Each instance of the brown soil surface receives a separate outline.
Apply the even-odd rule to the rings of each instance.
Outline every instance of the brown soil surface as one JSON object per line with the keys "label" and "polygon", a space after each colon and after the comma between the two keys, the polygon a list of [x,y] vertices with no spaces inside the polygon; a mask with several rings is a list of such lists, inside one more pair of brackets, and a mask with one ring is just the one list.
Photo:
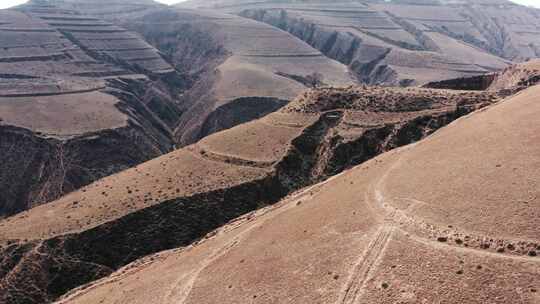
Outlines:
{"label": "brown soil surface", "polygon": [[499,104],[460,119],[423,141],[385,154],[325,182],[299,192],[274,206],[243,217],[214,232],[201,242],[187,248],[164,252],[133,263],[106,278],[67,295],[60,303],[149,303],[359,303],[437,303],[539,303],[538,288],[540,283],[539,232],[537,223],[539,206],[537,183],[540,165],[537,160],[540,105],[537,99],[540,87],[535,86]]}
{"label": "brown soil surface", "polygon": [[[300,96],[287,107],[261,119],[209,136],[199,143],[173,152],[117,174],[110,176],[52,202],[0,221],[0,238],[4,246],[0,253],[4,262],[0,265],[7,279],[0,287],[0,295],[8,302],[18,297],[33,302],[51,301],[71,289],[104,276],[146,255],[169,249],[190,245],[214,229],[239,216],[277,202],[289,193],[330,177],[384,152],[419,140],[463,115],[501,100],[496,93],[450,91],[414,88],[350,87],[350,88],[314,90]],[[339,193],[345,198],[350,194],[345,189]],[[360,225],[372,226],[367,218]],[[51,282],[46,277],[58,278]]]}
{"label": "brown soil surface", "polygon": [[[58,201],[6,219],[4,223],[0,222],[0,236],[4,239],[22,239],[47,237],[82,230],[119,217],[139,209],[171,199],[228,187],[264,176],[275,170],[275,166],[291,152],[291,143],[319,121],[323,112],[342,111],[347,114],[335,113],[347,117],[333,127],[328,134],[345,143],[357,140],[370,129],[377,129],[389,124],[402,125],[423,116],[429,117],[455,111],[456,107],[466,105],[480,106],[489,104],[499,99],[495,94],[411,88],[393,89],[378,87],[356,87],[344,89],[325,89],[309,91],[278,112],[258,120],[210,136],[195,145],[178,150],[131,169],[98,181],[87,187],[63,197]],[[429,124],[424,132],[430,133]],[[320,157],[329,158],[333,155],[325,155]],[[439,127],[434,122],[433,129]],[[334,142],[334,147],[340,146]]]}
{"label": "brown soil surface", "polygon": [[150,0],[32,0],[24,5],[0,12],[0,303],[47,303],[55,301],[85,303],[443,303],[540,303],[539,231],[538,136],[540,61],[527,59],[540,55],[537,11],[502,0],[432,0],[360,1],[195,0],[170,8]]}

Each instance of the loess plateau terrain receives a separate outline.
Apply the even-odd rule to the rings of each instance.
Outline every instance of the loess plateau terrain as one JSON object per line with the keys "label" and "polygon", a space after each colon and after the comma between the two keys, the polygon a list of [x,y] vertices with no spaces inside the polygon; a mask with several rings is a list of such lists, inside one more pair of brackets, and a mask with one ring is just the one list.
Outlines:
{"label": "loess plateau terrain", "polygon": [[169,6],[149,0],[30,0],[25,4],[0,11],[0,304],[74,303],[184,304],[258,303],[385,304],[398,303],[540,303],[540,59],[540,11],[504,0],[334,0],[188,0]]}

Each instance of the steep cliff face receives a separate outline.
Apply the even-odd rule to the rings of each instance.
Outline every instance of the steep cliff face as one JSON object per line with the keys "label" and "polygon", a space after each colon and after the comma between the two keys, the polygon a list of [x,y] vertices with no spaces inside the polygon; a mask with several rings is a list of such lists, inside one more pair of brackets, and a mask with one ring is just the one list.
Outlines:
{"label": "steep cliff face", "polygon": [[[354,263],[345,263],[338,253],[348,246],[335,246],[343,271],[359,270],[345,286],[344,300],[356,298],[360,280],[389,244],[402,236],[380,222],[395,224],[407,229],[407,243],[412,235],[431,250],[440,250],[434,241],[450,243],[459,250],[486,250],[489,254],[534,263],[527,256],[537,256],[538,242],[489,237],[485,234],[462,234],[448,219],[470,228],[470,206],[454,200],[442,207],[425,206],[460,193],[471,193],[468,182],[456,183],[466,191],[449,191],[441,186],[454,172],[431,174],[447,167],[474,179],[467,162],[455,161],[460,166],[438,166],[441,153],[453,158],[443,137],[426,159],[409,154],[415,160],[408,163],[392,157],[406,148],[367,164],[350,179],[332,177],[388,151],[421,140],[464,115],[493,104],[518,91],[540,82],[538,62],[532,62],[492,73],[508,64],[507,59],[522,60],[536,47],[537,32],[526,24],[537,22],[538,14],[505,1],[461,0],[343,1],[263,1],[233,0],[191,1],[185,5],[211,6],[214,10],[165,9],[149,0],[59,0],[36,0],[17,9],[0,12],[0,219],[0,239],[0,303],[46,303],[58,300],[74,289],[77,297],[102,283],[101,279],[129,264],[136,269],[147,255],[192,245],[213,236],[212,231],[234,220],[249,222],[271,210],[262,208],[276,203],[296,191],[326,180],[341,193],[332,193],[325,199],[317,221],[301,222],[328,239],[317,239],[317,244],[326,244],[348,229],[340,224],[352,222],[368,230],[353,230],[353,238],[372,234],[372,227],[380,228],[368,248],[366,263],[355,262],[359,251],[354,247]],[[248,233],[235,236],[200,262],[186,261],[187,277],[175,277],[188,282],[173,302],[183,302],[205,268],[230,251]],[[525,207],[508,210],[525,218],[524,232],[536,236],[532,223],[537,217],[528,208],[535,200],[526,198]],[[495,120],[479,121],[485,136],[474,138],[474,143],[494,144],[489,127],[505,119],[503,110]],[[433,187],[446,196],[436,195],[399,166],[407,166],[432,178]],[[468,146],[472,125],[451,137],[453,149]],[[503,151],[485,172],[508,169],[497,161],[500,155],[512,162],[517,151]],[[311,231],[296,225],[290,226],[299,236],[283,245],[300,244]],[[372,84],[406,86],[427,83],[426,88],[390,88],[382,86],[352,86],[356,81]],[[395,269],[407,251],[393,250],[387,269]],[[348,208],[334,208],[334,226],[321,225],[337,200]],[[292,205],[302,207],[315,188],[306,188]],[[341,276],[324,268],[321,274],[335,284]],[[402,198],[395,188],[411,195],[422,193],[424,201]],[[458,153],[457,159],[477,153],[478,145]],[[365,191],[351,192],[351,186],[359,181],[365,182]],[[442,221],[444,225],[430,226],[420,216]],[[359,204],[372,196],[381,206]],[[374,290],[388,290],[389,284],[377,281]],[[407,256],[430,273],[436,263],[425,265]],[[473,212],[497,209],[489,202]],[[425,212],[417,218],[406,215],[412,209]],[[274,230],[265,249],[274,250]],[[410,295],[400,290],[391,303]],[[533,137],[528,124],[517,130]],[[395,179],[380,168],[401,173]],[[245,260],[233,260],[235,272]],[[424,282],[440,274],[412,279]],[[383,190],[385,179],[393,181],[392,187]],[[514,184],[519,200],[524,192]],[[359,221],[356,212],[369,213]],[[500,10],[512,10],[506,19]],[[503,149],[491,149],[485,153],[498,153]]]}
{"label": "steep cliff face", "polygon": [[[125,140],[126,143],[147,142],[140,147],[142,152],[117,165],[100,166],[97,174],[85,173],[80,182],[68,182],[60,187],[58,177],[48,191],[39,186],[30,194],[21,188],[2,200],[9,206],[22,204],[26,207],[8,207],[10,213],[47,201],[88,182],[179,146],[191,144],[210,134],[270,113],[307,88],[324,85],[344,86],[357,82],[405,86],[458,77],[485,73],[507,66],[502,58],[519,60],[528,56],[523,42],[526,37],[531,38],[530,48],[534,50],[535,34],[525,24],[536,19],[533,11],[506,3],[492,5],[476,2],[443,5],[435,3],[396,3],[340,1],[333,5],[318,1],[295,3],[267,1],[245,3],[224,1],[184,4],[207,7],[211,4],[215,11],[168,9],[151,1],[118,1],[106,6],[98,0],[35,1],[17,9],[0,12],[3,24],[0,40],[6,42],[0,56],[0,67],[10,73],[0,73],[1,97],[6,98],[34,98],[34,110],[20,106],[12,107],[6,99],[0,108],[2,126],[31,130],[37,138],[43,137],[49,142],[58,135],[83,138],[129,126],[139,126],[137,131],[124,132],[123,137],[148,137],[150,141]],[[89,94],[95,91],[115,96],[120,100],[136,100],[126,110],[120,101],[115,101],[114,117],[100,119],[97,107],[88,110],[92,118],[85,128],[71,125],[42,126],[43,117],[35,122],[22,112],[37,113],[41,96],[60,95],[62,100],[77,94]],[[55,155],[57,143],[43,149],[47,155]],[[501,4],[511,12],[506,18],[501,13]],[[440,20],[431,20],[434,11],[440,12]],[[7,116],[20,117],[8,122]],[[61,173],[47,173],[53,177]],[[10,184],[6,176],[5,187]]]}
{"label": "steep cliff face", "polygon": [[[278,201],[289,193],[332,176],[388,150],[419,140],[461,116],[499,100],[495,93],[454,92],[425,89],[393,89],[360,87],[345,89],[323,89],[310,91],[276,112],[258,120],[209,136],[197,144],[181,149],[100,181],[50,204],[46,204],[0,222],[0,231],[3,241],[1,269],[11,284],[0,283],[0,295],[5,301],[19,304],[22,298],[30,304],[52,301],[71,289],[104,276],[134,260],[149,254],[192,244],[212,230],[241,215]],[[51,285],[45,278],[60,278]]]}
{"label": "steep cliff face", "polygon": [[351,70],[361,82],[369,84],[387,84],[389,85],[398,84],[399,80],[395,72],[386,65],[382,64],[387,55],[391,52],[391,47],[383,45],[366,45],[362,39],[353,35],[349,32],[340,32],[330,28],[323,27],[300,18],[296,18],[288,14],[286,10],[245,10],[240,13],[242,16],[270,24],[289,32],[303,40],[329,57],[348,65]]}
{"label": "steep cliff face", "polygon": [[432,82],[424,85],[426,87],[440,89],[465,90],[475,90],[480,91],[487,90],[492,84],[496,77],[496,74],[488,74],[471,77],[466,77],[454,79],[445,80],[436,82]]}
{"label": "steep cliff face", "polygon": [[3,163],[0,183],[0,187],[3,193],[0,202],[2,215],[10,215],[50,201],[90,183],[98,179],[131,167],[142,162],[158,156],[170,150],[171,146],[169,141],[157,142],[145,131],[138,127],[118,129],[98,132],[71,140],[46,139],[35,135],[27,130],[13,127],[0,128],[2,139],[1,148],[3,153],[0,158]]}

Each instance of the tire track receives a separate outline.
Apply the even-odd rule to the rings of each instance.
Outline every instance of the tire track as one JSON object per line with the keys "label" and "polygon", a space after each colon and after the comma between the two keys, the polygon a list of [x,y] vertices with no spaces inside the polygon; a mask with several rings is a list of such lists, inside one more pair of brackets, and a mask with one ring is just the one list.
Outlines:
{"label": "tire track", "polygon": [[341,293],[336,304],[353,304],[358,303],[364,293],[368,281],[377,267],[379,262],[383,256],[388,244],[395,229],[394,225],[396,214],[396,210],[388,210],[383,192],[384,184],[390,172],[400,165],[402,156],[400,156],[398,160],[387,169],[383,173],[380,178],[371,183],[366,191],[365,198],[366,206],[372,211],[374,215],[380,215],[382,222],[374,237],[362,255],[355,263],[346,284]]}
{"label": "tire track", "polygon": [[[240,234],[234,239],[223,246],[218,248],[207,258],[200,263],[198,268],[186,275],[180,276],[172,285],[169,291],[165,294],[163,303],[186,303],[189,298],[190,294],[200,275],[203,271],[217,260],[228,253],[231,250],[242,240],[244,235],[248,234],[256,226],[253,226]],[[183,285],[182,283],[187,277],[187,281]],[[178,290],[179,285],[182,287]]]}
{"label": "tire track", "polygon": [[[311,192],[315,189],[321,186],[322,183],[310,187],[292,195],[284,203],[277,206],[272,206],[265,210],[253,212],[254,217],[246,217],[244,222],[237,223],[233,222],[219,229],[216,234],[227,233],[234,233],[234,230],[245,228],[239,232],[228,242],[217,248],[205,259],[200,263],[198,267],[188,274],[182,276],[172,284],[171,288],[164,297],[163,303],[178,303],[182,304],[187,302],[195,285],[199,278],[201,273],[219,259],[227,254],[250,236],[252,231],[260,227],[270,220],[296,206],[298,201],[307,196],[311,196]],[[254,219],[259,219],[259,222],[253,222]],[[185,283],[181,282],[188,281]]]}
{"label": "tire track", "polygon": [[368,280],[375,269],[378,261],[380,260],[391,238],[394,228],[393,226],[384,224],[380,227],[375,236],[369,245],[362,257],[358,259],[354,266],[350,276],[341,295],[336,304],[352,304],[357,303],[364,293],[365,287]]}
{"label": "tire track", "polygon": [[[392,172],[401,166],[407,157],[406,151],[416,143],[396,151],[401,154],[387,169],[383,171],[379,178],[374,180],[366,194],[366,204],[376,214],[383,214],[385,225],[389,225],[404,231],[412,238],[430,244],[434,247],[447,246],[456,249],[472,251],[479,255],[506,257],[536,262],[540,260],[536,255],[538,250],[538,243],[532,240],[516,239],[506,239],[459,229],[458,227],[451,227],[434,223],[430,223],[412,214],[417,207],[430,205],[429,203],[413,198],[403,197],[390,198],[385,195],[386,181]],[[404,209],[399,209],[391,203],[396,200],[408,202],[408,206]]]}

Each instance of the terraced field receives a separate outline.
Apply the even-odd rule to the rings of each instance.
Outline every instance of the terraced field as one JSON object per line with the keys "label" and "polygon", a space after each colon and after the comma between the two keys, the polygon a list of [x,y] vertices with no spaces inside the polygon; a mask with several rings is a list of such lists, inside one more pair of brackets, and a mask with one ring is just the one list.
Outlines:
{"label": "terraced field", "polygon": [[[41,20],[56,31],[60,33],[78,49],[78,54],[83,53],[81,57],[75,57],[77,61],[84,61],[93,57],[95,61],[100,61],[116,65],[112,70],[103,70],[99,69],[72,74],[76,76],[103,77],[133,74],[132,70],[148,73],[162,74],[173,72],[172,67],[161,58],[158,51],[139,37],[123,28],[102,20],[78,14],[76,11],[63,11],[53,6],[49,9],[45,6],[31,6],[21,7],[21,11],[36,19]],[[129,69],[122,70],[122,65]]]}
{"label": "terraced field", "polygon": [[[0,215],[12,214],[54,199],[63,194],[111,173],[121,170],[169,151],[173,145],[160,119],[150,117],[151,110],[146,107],[137,96],[126,95],[125,87],[112,83],[110,78],[122,76],[128,81],[144,86],[150,83],[147,75],[172,73],[172,67],[159,58],[161,65],[159,70],[145,70],[137,68],[132,62],[118,63],[125,54],[107,54],[103,47],[92,48],[89,42],[82,43],[73,37],[95,31],[101,32],[97,43],[110,43],[113,47],[119,41],[104,36],[103,32],[125,31],[99,20],[48,5],[30,4],[18,10],[0,10],[2,50],[0,54],[0,70],[6,72],[0,74],[0,131],[2,138],[0,145],[2,169],[0,175]],[[158,59],[157,51],[137,38],[132,38],[141,44]],[[163,104],[170,101],[163,97],[159,102]],[[105,157],[108,152],[115,156]]]}
{"label": "terraced field", "polygon": [[519,61],[539,56],[537,51],[540,38],[537,32],[539,14],[536,10],[516,5],[508,1],[466,1],[443,4],[437,1],[395,1],[391,3],[380,3],[383,1],[335,1],[331,4],[318,1],[297,2],[291,1],[241,1],[235,0],[213,1],[201,1],[194,0],[181,3],[177,6],[228,12],[268,23],[291,33],[305,41],[329,57],[348,65],[363,82],[374,84],[407,85],[421,84],[446,79],[471,76],[494,71],[506,67],[510,61]]}
{"label": "terraced field", "polygon": [[48,2],[56,6],[60,6],[67,9],[82,12],[88,15],[97,16],[109,20],[119,21],[128,16],[138,16],[143,15],[152,11],[161,9],[167,6],[152,0],[111,0],[113,1],[105,0],[48,0]]}
{"label": "terraced field", "polygon": [[[185,6],[218,6],[210,10],[169,9],[151,1],[116,1],[105,6],[90,0],[50,1],[48,2],[36,0],[15,10],[1,11],[0,38],[6,42],[0,51],[0,118],[4,131],[11,139],[3,142],[3,161],[17,162],[11,168],[21,168],[16,175],[4,172],[0,183],[7,194],[0,198],[3,214],[11,214],[54,199],[94,180],[169,151],[176,146],[189,145],[208,135],[259,118],[285,105],[290,100],[310,86],[346,86],[355,83],[410,85],[481,74],[506,67],[509,60],[520,60],[532,55],[514,46],[519,39],[530,39],[533,31],[526,24],[534,23],[535,13],[518,6],[502,3],[512,13],[502,16],[500,7],[484,3],[471,4],[472,9],[480,10],[485,17],[474,19],[457,6],[343,2],[333,3],[242,2],[189,2]],[[111,162],[92,161],[78,153],[70,157],[75,164],[67,173],[57,173],[59,149],[67,141],[85,138],[95,142],[96,134],[114,134],[114,141],[105,140],[98,155],[114,146],[114,155],[127,155]],[[10,148],[19,142],[32,141],[31,155],[18,162],[19,150]],[[84,112],[73,113],[73,108],[86,100],[98,100],[96,105],[107,107],[107,112],[85,103]],[[52,114],[62,108],[71,109],[61,121],[50,122]],[[38,112],[49,99],[55,99],[54,111]],[[80,103],[66,104],[81,93]],[[59,99],[36,98],[69,94]],[[438,20],[429,20],[435,11]],[[506,36],[497,36],[502,27]],[[118,142],[129,142],[128,148]]]}

